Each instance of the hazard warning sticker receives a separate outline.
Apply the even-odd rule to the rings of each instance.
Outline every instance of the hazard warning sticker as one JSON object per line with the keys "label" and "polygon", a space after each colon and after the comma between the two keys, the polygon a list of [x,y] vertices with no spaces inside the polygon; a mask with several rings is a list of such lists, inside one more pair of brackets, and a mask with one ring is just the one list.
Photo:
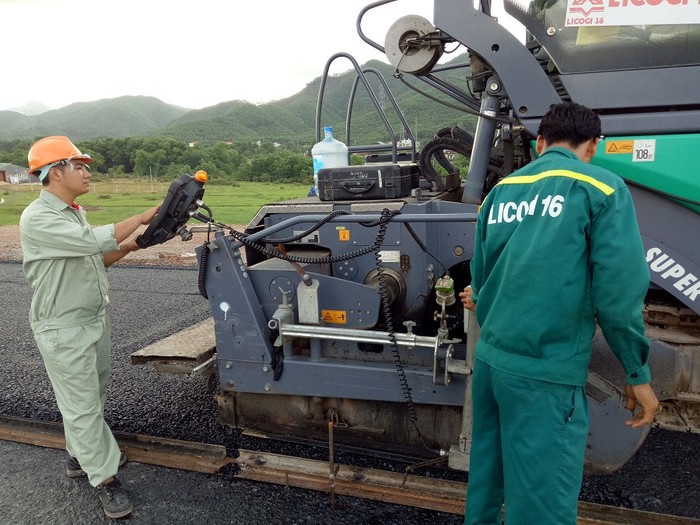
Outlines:
{"label": "hazard warning sticker", "polygon": [[630,154],[633,152],[634,144],[634,140],[614,140],[605,143],[605,154]]}
{"label": "hazard warning sticker", "polygon": [[651,162],[655,160],[655,151],[656,139],[639,139],[637,140],[616,140],[606,141],[604,150],[606,154],[631,154],[633,162]]}
{"label": "hazard warning sticker", "polygon": [[323,321],[327,323],[338,324],[347,324],[347,311],[326,310],[322,310],[321,314]]}

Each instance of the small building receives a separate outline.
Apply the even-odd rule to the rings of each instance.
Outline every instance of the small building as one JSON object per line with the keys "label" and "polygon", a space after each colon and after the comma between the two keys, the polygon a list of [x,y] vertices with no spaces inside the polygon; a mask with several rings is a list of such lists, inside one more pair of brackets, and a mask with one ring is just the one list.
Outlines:
{"label": "small building", "polygon": [[20,166],[9,163],[0,163],[0,182],[4,182],[13,184],[28,183],[38,183],[39,181],[38,176],[30,175],[27,167]]}

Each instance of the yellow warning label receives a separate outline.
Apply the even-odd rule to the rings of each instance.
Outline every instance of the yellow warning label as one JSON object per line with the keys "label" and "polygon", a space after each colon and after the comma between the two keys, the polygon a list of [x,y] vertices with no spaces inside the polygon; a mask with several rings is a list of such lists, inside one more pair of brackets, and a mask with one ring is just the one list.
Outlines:
{"label": "yellow warning label", "polygon": [[338,229],[339,240],[342,241],[349,241],[350,239],[350,230],[344,229],[340,229],[339,231]]}
{"label": "yellow warning label", "polygon": [[614,141],[606,142],[605,147],[605,154],[632,154],[634,147],[634,140],[620,140],[618,141]]}
{"label": "yellow warning label", "polygon": [[328,323],[339,324],[347,324],[347,316],[346,311],[322,310],[321,312],[323,320]]}

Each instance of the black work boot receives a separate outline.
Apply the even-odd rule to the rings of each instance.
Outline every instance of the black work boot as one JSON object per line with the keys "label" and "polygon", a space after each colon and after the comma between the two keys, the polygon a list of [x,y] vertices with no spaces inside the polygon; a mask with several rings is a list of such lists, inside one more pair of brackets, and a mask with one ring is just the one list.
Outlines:
{"label": "black work boot", "polygon": [[[67,476],[72,478],[76,477],[85,476],[86,474],[82,469],[77,459],[71,456],[70,456],[66,463],[66,472]],[[122,452],[118,466],[119,467],[123,466],[127,461],[127,457]]]}
{"label": "black work boot", "polygon": [[99,496],[105,513],[109,518],[116,519],[125,517],[132,513],[133,507],[126,492],[117,478],[113,478],[111,482],[103,484],[97,487]]}

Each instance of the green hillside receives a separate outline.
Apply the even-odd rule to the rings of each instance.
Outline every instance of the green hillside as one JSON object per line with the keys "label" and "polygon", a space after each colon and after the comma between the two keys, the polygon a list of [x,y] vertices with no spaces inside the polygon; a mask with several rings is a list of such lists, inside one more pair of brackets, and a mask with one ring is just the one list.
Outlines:
{"label": "green hillside", "polygon": [[[206,146],[228,141],[236,143],[251,142],[276,143],[293,150],[307,150],[316,140],[315,131],[316,109],[321,81],[320,77],[310,83],[300,92],[286,99],[259,105],[241,101],[230,101],[199,110],[190,110],[167,104],[153,97],[129,96],[75,104],[33,116],[27,116],[11,111],[0,111],[0,140],[7,141],[57,134],[66,135],[77,141],[101,138],[150,137],[170,138],[183,142],[198,142]],[[393,77],[394,67],[374,59],[361,67],[380,72],[419,141],[424,144],[439,128],[457,125],[468,129],[473,127],[475,119],[465,113],[439,104],[410,89]],[[359,82],[351,116],[350,145],[364,145],[390,141],[390,136],[363,85]],[[349,95],[357,75],[353,69],[345,73],[328,77],[321,115],[321,126],[334,126],[336,139],[344,140]],[[388,95],[374,73],[368,73],[366,77],[398,138],[404,138],[405,134]],[[452,69],[439,75],[466,91],[466,69]],[[443,100],[454,102],[419,80],[409,76],[406,81]],[[451,63],[466,63],[466,55],[460,55]]]}
{"label": "green hillside", "polygon": [[[181,117],[170,126],[152,133],[153,136],[163,136],[183,141],[201,141],[205,143],[224,141],[250,141],[277,142],[291,149],[306,149],[316,141],[315,132],[316,108],[321,80],[320,76],[294,96],[267,104],[257,105],[239,101],[228,102],[200,110],[194,110]],[[471,116],[433,101],[407,87],[393,76],[394,67],[374,59],[361,67],[374,69],[381,74],[403,113],[408,124],[420,142],[425,143],[439,128],[457,125],[471,129],[476,121]],[[390,141],[391,137],[362,83],[358,83],[351,117],[350,144],[371,144]],[[354,69],[340,75],[329,77],[326,83],[321,112],[321,126],[332,125],[336,138],[345,141],[346,118],[349,98],[356,75]],[[366,78],[399,139],[406,135],[386,92],[374,73],[367,73]],[[466,90],[466,69],[447,71],[439,76]],[[447,98],[417,79],[410,77],[406,81],[442,100]],[[465,54],[452,61],[462,63],[467,59]]]}
{"label": "green hillside", "polygon": [[119,138],[144,135],[152,131],[163,128],[190,110],[167,104],[154,97],[140,96],[125,96],[112,99],[104,99],[92,102],[77,103],[55,110],[48,111],[34,116],[26,116],[16,112],[8,111],[0,111],[0,140],[30,139],[36,137],[50,135],[66,135],[77,141],[103,137]]}

